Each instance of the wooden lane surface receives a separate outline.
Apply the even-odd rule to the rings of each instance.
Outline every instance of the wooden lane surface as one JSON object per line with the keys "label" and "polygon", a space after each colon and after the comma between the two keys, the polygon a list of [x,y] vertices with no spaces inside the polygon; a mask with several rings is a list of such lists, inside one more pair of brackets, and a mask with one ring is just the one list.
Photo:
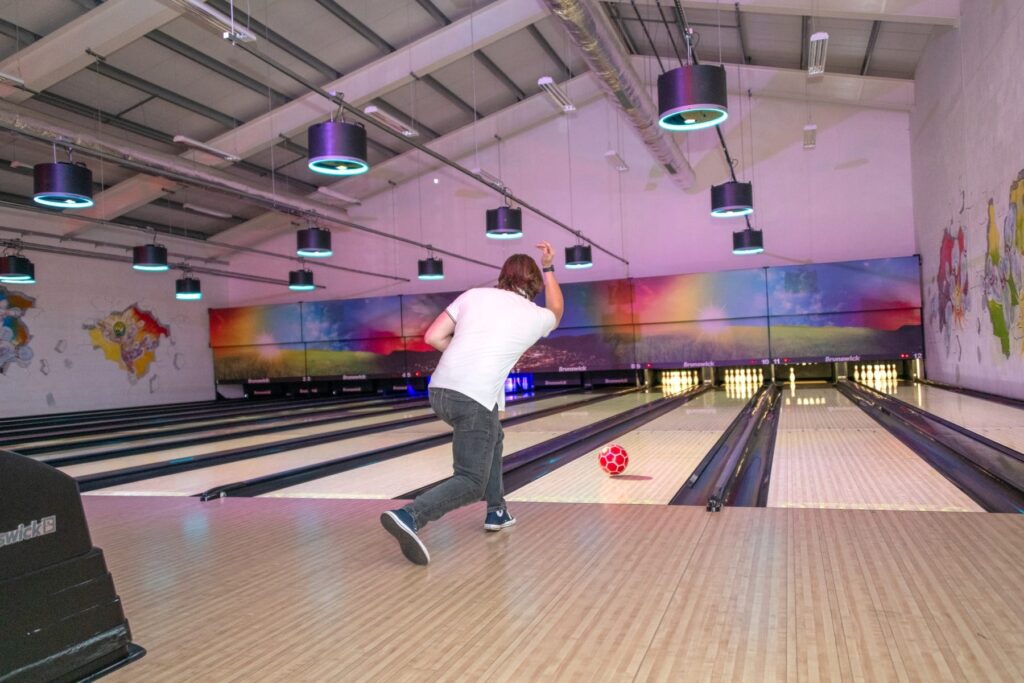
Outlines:
{"label": "wooden lane surface", "polygon": [[423,531],[434,562],[424,569],[407,563],[376,520],[387,501],[225,499],[204,504],[193,499],[86,498],[86,506],[95,543],[103,549],[137,641],[150,651],[145,658],[110,676],[109,681],[256,680],[321,681],[769,681],[1024,681],[1024,622],[1019,589],[1024,583],[1024,517],[992,514],[733,508],[714,514],[692,507],[520,503],[518,526],[494,535],[481,531],[482,503],[452,513]]}
{"label": "wooden lane surface", "polygon": [[[451,444],[445,444],[389,460],[333,475],[265,494],[269,497],[364,498],[391,498],[451,476],[453,471]],[[661,397],[660,392],[645,394],[629,394],[506,428],[503,454],[507,455],[558,436],[566,431],[603,419]]]}
{"label": "wooden lane surface", "polygon": [[98,460],[60,467],[61,471],[75,477],[187,457],[195,457],[226,450],[259,446],[287,440],[342,430],[421,416],[431,412],[429,407],[385,415],[371,416],[354,420],[286,430],[278,432],[198,444],[191,446],[169,448],[134,455],[115,457],[108,460]]}
{"label": "wooden lane surface", "polygon": [[[234,434],[243,436],[252,429],[267,426],[263,422],[256,421],[245,424],[232,425],[220,428],[211,428],[183,434],[160,435],[149,437],[145,435],[116,443],[67,448],[55,452],[30,456],[40,461],[46,462],[71,456],[101,453],[107,450],[131,446],[155,446],[166,443],[171,443],[186,438],[210,437]],[[371,409],[350,411],[343,414],[346,418],[343,422],[351,424],[362,424],[366,420],[377,420],[386,417],[377,409]],[[301,415],[291,419],[277,419],[272,426],[294,429],[301,429],[310,421],[322,419],[324,415]],[[427,408],[408,408],[407,410],[387,413],[396,419],[401,416],[416,414]],[[365,414],[364,418],[350,419],[353,415],[358,416]]]}
{"label": "wooden lane surface", "polygon": [[[775,448],[768,497],[768,507],[796,507],[895,510],[980,511],[979,506],[938,472],[846,398],[833,388],[799,389],[792,396],[786,387]],[[814,403],[801,405],[797,399]]]}
{"label": "wooden lane surface", "polygon": [[667,504],[679,489],[745,404],[745,400],[727,397],[721,390],[706,393],[645,425],[613,440],[627,449],[630,460],[625,474],[614,477],[609,476],[598,466],[596,450],[546,475],[510,494],[507,499],[514,501]]}
{"label": "wooden lane surface", "polygon": [[[187,421],[170,424],[145,427],[114,429],[101,435],[107,437],[130,435],[142,438],[159,434],[167,430],[190,426],[199,427],[207,426],[211,428],[242,422],[249,424],[258,424],[263,418],[282,417],[300,417],[313,420],[317,414],[342,411],[346,414],[357,414],[380,410],[382,406],[377,405],[345,407],[341,405],[328,408],[324,406],[315,407],[311,406],[305,407],[298,406],[287,409],[260,414],[260,420],[252,420],[253,414],[246,413],[216,418],[197,416],[195,421]],[[98,438],[96,434],[73,436],[58,436],[45,439],[20,442],[7,447],[12,450],[23,448],[54,445],[72,445],[79,442]],[[247,425],[237,425],[236,429],[245,429]],[[176,434],[174,438],[181,438]],[[55,431],[59,432],[59,426]]]}
{"label": "wooden lane surface", "polygon": [[895,393],[896,398],[957,424],[1017,451],[1024,453],[1024,410],[1007,405],[922,384],[912,386],[901,385]]}
{"label": "wooden lane surface", "polygon": [[[450,428],[439,420],[375,434],[369,434],[348,439],[294,449],[283,452],[130,483],[90,492],[86,495],[194,495],[219,485],[250,479],[362,452],[394,445],[426,436],[449,432]],[[508,405],[508,416],[527,414],[554,406],[563,405],[582,399],[579,395],[561,395],[520,405]],[[223,444],[215,444],[218,451]]]}

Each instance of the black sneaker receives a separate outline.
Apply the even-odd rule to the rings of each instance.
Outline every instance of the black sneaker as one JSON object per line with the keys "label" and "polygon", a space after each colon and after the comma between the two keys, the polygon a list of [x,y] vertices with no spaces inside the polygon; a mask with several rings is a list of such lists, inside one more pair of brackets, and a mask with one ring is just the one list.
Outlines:
{"label": "black sneaker", "polygon": [[416,534],[416,525],[411,515],[404,509],[385,511],[380,518],[382,526],[398,540],[402,551],[406,558],[417,565],[426,565],[430,562],[429,554],[425,546]]}
{"label": "black sneaker", "polygon": [[508,512],[507,508],[501,508],[498,510],[488,512],[485,519],[484,529],[488,531],[499,531],[504,528],[514,525],[517,520]]}

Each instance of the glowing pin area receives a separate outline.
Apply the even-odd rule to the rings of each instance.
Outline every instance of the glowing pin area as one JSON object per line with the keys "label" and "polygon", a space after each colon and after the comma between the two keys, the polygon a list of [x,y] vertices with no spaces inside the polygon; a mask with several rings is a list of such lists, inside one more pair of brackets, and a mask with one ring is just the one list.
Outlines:
{"label": "glowing pin area", "polygon": [[888,363],[875,363],[871,364],[859,364],[854,366],[853,375],[854,380],[871,388],[881,393],[896,394],[899,386],[900,374],[896,364]]}
{"label": "glowing pin area", "polygon": [[665,396],[675,396],[683,393],[701,384],[701,379],[697,370],[665,370],[661,372],[661,381],[662,391]]}

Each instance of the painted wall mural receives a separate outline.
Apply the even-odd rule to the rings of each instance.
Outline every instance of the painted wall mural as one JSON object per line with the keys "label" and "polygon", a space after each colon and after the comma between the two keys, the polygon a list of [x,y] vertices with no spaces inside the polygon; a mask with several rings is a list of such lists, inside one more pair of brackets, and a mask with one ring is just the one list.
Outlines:
{"label": "painted wall mural", "polygon": [[16,365],[22,368],[28,368],[34,355],[30,342],[32,338],[29,329],[24,320],[24,313],[35,306],[35,299],[20,292],[15,292],[0,285],[0,374],[5,374],[11,365]]}
{"label": "painted wall mural", "polygon": [[137,304],[133,304],[120,311],[113,311],[105,317],[83,327],[87,330],[94,349],[101,350],[105,358],[117,364],[119,368],[126,372],[130,381],[136,381],[146,375],[155,357],[155,353],[160,344],[161,337],[170,337],[170,330],[158,320],[152,312],[140,309]]}
{"label": "painted wall mural", "polygon": [[965,331],[967,314],[970,310],[970,287],[967,254],[966,237],[963,225],[959,225],[955,236],[950,225],[943,232],[939,250],[938,266],[936,276],[936,293],[930,315],[939,329],[944,345],[943,350],[947,356],[954,350],[960,358],[964,349],[960,339],[960,334]]}
{"label": "painted wall mural", "polygon": [[984,301],[992,331],[999,345],[999,350],[1004,358],[1024,355],[1024,308],[1021,300],[1024,295],[1024,169],[1010,185],[1007,213],[1001,225],[997,219],[994,199],[988,201],[988,218],[986,228],[986,249],[984,265]]}

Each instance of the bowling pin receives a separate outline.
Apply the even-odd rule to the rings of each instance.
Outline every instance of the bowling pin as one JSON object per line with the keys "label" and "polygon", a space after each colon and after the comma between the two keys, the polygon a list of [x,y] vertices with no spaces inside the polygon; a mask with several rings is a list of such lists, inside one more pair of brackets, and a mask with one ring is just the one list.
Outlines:
{"label": "bowling pin", "polygon": [[789,380],[791,383],[795,383],[795,372],[794,368],[791,367],[789,371]]}

